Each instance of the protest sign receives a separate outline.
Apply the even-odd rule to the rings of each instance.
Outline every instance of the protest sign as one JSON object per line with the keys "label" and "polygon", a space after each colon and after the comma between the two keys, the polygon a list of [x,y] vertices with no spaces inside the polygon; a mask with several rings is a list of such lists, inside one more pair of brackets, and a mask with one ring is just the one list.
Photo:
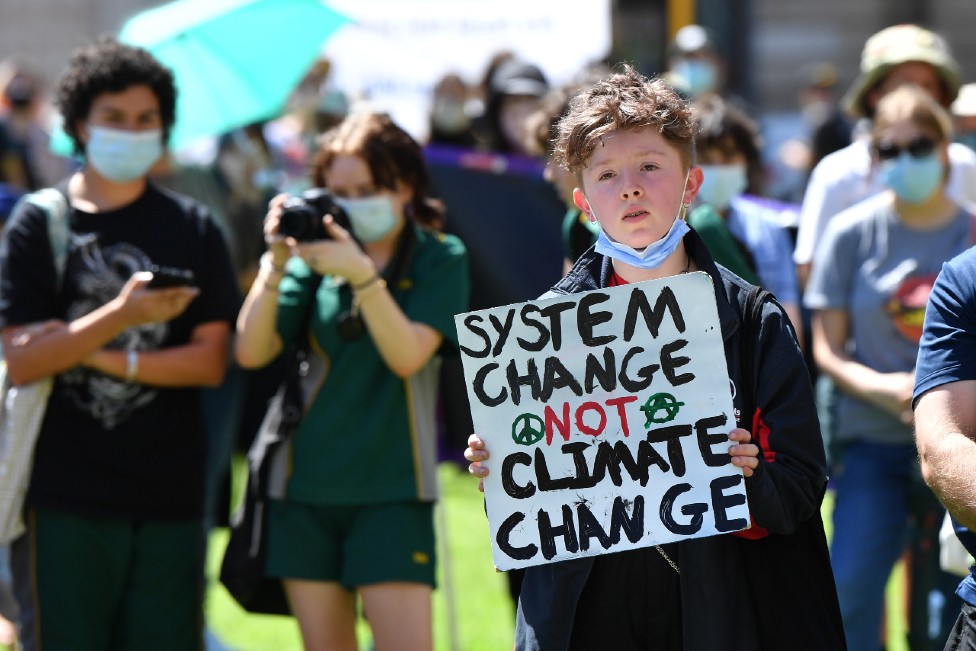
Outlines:
{"label": "protest sign", "polygon": [[455,316],[474,427],[491,454],[485,492],[494,563],[503,570],[742,530],[750,524],[742,471],[730,464],[728,432],[735,427],[732,398],[712,280],[705,272],[695,273],[466,313]]}

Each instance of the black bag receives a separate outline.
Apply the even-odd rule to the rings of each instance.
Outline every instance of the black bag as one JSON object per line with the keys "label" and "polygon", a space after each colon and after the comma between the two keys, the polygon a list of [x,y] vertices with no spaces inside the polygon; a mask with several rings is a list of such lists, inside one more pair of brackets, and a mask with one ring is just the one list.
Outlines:
{"label": "black bag", "polygon": [[302,415],[302,400],[295,369],[287,371],[282,385],[269,404],[268,411],[255,440],[248,453],[248,479],[242,502],[231,518],[229,539],[220,570],[220,580],[239,604],[249,612],[289,615],[290,611],[280,579],[265,576],[264,571],[266,546],[265,527],[273,471],[289,453],[290,438]]}
{"label": "black bag", "polygon": [[289,615],[290,611],[281,580],[264,574],[266,547],[266,520],[269,500],[283,497],[290,454],[291,437],[327,371],[324,360],[310,351],[308,343],[305,339],[295,349],[286,363],[282,383],[269,405],[266,415],[248,452],[248,477],[246,489],[241,503],[231,519],[230,536],[221,566],[219,578],[228,591],[244,609],[255,613]]}
{"label": "black bag", "polygon": [[290,612],[281,579],[264,576],[265,550],[264,526],[268,499],[259,493],[259,482],[250,474],[242,503],[232,518],[229,539],[220,569],[220,581],[239,604],[248,611],[258,613],[288,615]]}

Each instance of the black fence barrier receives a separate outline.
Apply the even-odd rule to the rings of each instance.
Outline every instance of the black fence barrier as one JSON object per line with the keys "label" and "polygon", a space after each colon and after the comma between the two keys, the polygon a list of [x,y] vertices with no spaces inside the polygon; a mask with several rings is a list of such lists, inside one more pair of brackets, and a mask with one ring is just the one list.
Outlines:
{"label": "black fence barrier", "polygon": [[536,299],[558,281],[562,274],[563,258],[560,228],[565,209],[554,189],[542,176],[543,165],[534,159],[428,145],[425,151],[436,194],[447,206],[447,231],[458,236],[466,245],[469,255],[472,284],[471,311]]}

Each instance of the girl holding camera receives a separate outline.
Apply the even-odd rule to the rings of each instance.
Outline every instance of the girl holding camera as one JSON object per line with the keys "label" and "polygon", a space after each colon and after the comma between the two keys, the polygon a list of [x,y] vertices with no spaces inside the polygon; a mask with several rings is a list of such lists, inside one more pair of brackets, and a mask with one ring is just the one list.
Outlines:
{"label": "girl holding camera", "polygon": [[256,368],[268,363],[307,333],[312,354],[323,357],[329,371],[313,396],[292,440],[291,470],[284,499],[273,502],[269,513],[267,574],[283,578],[290,605],[298,620],[306,649],[358,649],[355,636],[356,596],[360,598],[378,649],[432,649],[431,596],[435,575],[433,504],[436,497],[435,406],[440,350],[457,345],[453,316],[467,308],[469,288],[466,252],[459,240],[436,230],[443,224],[442,208],[429,197],[429,181],[420,146],[385,114],[355,114],[324,135],[313,163],[313,184],[329,191],[350,222],[348,231],[330,215],[321,216],[328,238],[304,241],[278,234],[285,196],[274,199],[264,224],[268,250],[239,318],[236,357],[243,367]]}

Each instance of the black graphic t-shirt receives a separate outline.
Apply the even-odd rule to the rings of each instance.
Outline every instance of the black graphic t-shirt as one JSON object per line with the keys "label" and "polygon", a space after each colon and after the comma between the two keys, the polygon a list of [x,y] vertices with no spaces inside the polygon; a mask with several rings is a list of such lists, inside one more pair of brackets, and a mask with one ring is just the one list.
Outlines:
{"label": "black graphic t-shirt", "polygon": [[[15,210],[0,246],[0,326],[24,324],[54,318],[70,322],[115,299],[132,273],[158,265],[192,270],[201,292],[184,313],[169,323],[148,324],[123,331],[108,347],[147,351],[186,344],[196,326],[213,321],[234,322],[239,304],[238,291],[222,234],[203,206],[187,198],[150,186],[140,198],[121,209],[93,214],[71,208],[69,252],[63,287],[57,290],[44,212],[26,204]],[[194,517],[201,511],[205,440],[199,392],[196,388],[160,388],[133,383],[77,366],[57,376],[36,450],[28,503],[86,514],[154,519]]]}

